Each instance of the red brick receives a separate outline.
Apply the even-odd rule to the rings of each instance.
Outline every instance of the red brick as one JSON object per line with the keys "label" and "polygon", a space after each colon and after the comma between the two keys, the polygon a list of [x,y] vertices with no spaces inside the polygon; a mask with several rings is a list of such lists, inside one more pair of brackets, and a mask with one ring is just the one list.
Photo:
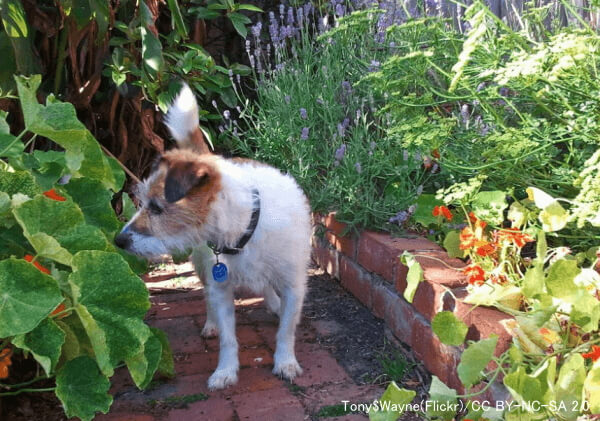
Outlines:
{"label": "red brick", "polygon": [[335,234],[331,231],[327,231],[325,236],[329,244],[330,244],[338,251],[353,259],[355,258],[356,250],[356,238],[353,234],[349,233],[343,236]]}
{"label": "red brick", "polygon": [[371,298],[372,280],[370,274],[366,273],[361,267],[345,256],[341,256],[340,263],[340,279],[342,286],[348,290],[360,301],[370,309],[372,305],[372,296]]}
{"label": "red brick", "polygon": [[218,361],[218,352],[207,352],[205,353],[201,353],[181,354],[175,355],[175,370],[177,375],[186,375],[202,373],[211,373],[216,369]]}
{"label": "red brick", "polygon": [[171,302],[167,302],[159,300],[156,300],[147,314],[147,318],[159,319],[162,318],[171,318],[183,316],[191,316],[201,314],[206,312],[205,300],[201,299],[197,299],[195,300],[179,301]]}
{"label": "red brick", "polygon": [[331,212],[322,218],[322,222],[325,227],[330,231],[339,236],[346,234],[348,230],[348,227],[346,223],[341,222],[336,219],[336,212]]}
{"label": "red brick", "polygon": [[412,303],[416,310],[429,321],[433,320],[433,319],[438,312],[443,311],[445,305],[448,306],[454,298],[448,289],[444,286],[428,280],[420,282],[415,293]]}
{"label": "red brick", "polygon": [[317,246],[312,248],[312,257],[316,264],[330,275],[335,278],[339,279],[339,258],[338,253],[336,250],[326,247]]}
{"label": "red brick", "polygon": [[304,420],[305,416],[304,409],[296,397],[289,392],[284,386],[272,389],[236,395],[231,398],[240,421],[279,421],[283,420],[290,421],[299,421]]}
{"label": "red brick", "polygon": [[172,293],[157,293],[151,291],[151,295],[150,300],[152,304],[153,304],[159,301],[166,302],[171,302],[188,301],[190,300],[204,298],[204,289],[197,289],[191,291]]}
{"label": "red brick", "polygon": [[385,320],[390,329],[399,340],[411,346],[413,331],[413,322],[415,317],[416,311],[413,306],[408,303],[402,298],[397,295],[396,292],[388,288],[384,284],[379,287],[385,303]]}
{"label": "red brick", "polygon": [[386,287],[378,283],[373,286],[372,293],[372,311],[375,316],[382,319],[385,317],[386,305]]}
{"label": "red brick", "polygon": [[222,398],[217,398],[211,397],[204,401],[200,401],[189,404],[186,408],[170,410],[167,420],[171,421],[194,420],[228,421],[234,420],[235,418],[232,402]]}
{"label": "red brick", "polygon": [[467,285],[466,279],[461,269],[465,267],[465,263],[458,259],[451,258],[444,252],[425,252],[415,256],[417,261],[420,263],[424,273],[424,279],[446,286],[450,288],[454,288]]}
{"label": "red brick", "polygon": [[345,382],[350,382],[351,380],[344,370],[330,353],[320,348],[318,344],[300,343],[296,347],[296,355],[299,363],[303,370],[303,374],[295,379],[293,382],[300,386],[305,387],[328,383]]}
{"label": "red brick", "polygon": [[439,339],[433,332],[428,322],[423,317],[415,317],[413,323],[412,341],[411,346],[416,356],[422,361],[429,372],[439,378],[445,383],[456,387],[456,366],[460,360],[458,348],[445,345],[441,343]]}
{"label": "red brick", "polygon": [[405,251],[427,251],[442,250],[438,245],[424,238],[396,238],[392,237],[388,234],[369,231],[365,231],[361,235],[358,242],[358,263],[370,271],[378,274],[390,282],[395,282],[395,270],[400,264],[398,257]]}
{"label": "red brick", "polygon": [[180,317],[168,319],[158,319],[150,320],[149,324],[166,332],[172,349],[174,353],[200,353],[206,351],[206,345],[201,336],[201,330],[195,320],[190,317]]}
{"label": "red brick", "polygon": [[238,341],[241,346],[253,346],[257,345],[264,344],[264,339],[259,335],[254,326],[250,325],[238,325],[236,328],[236,333]]}
{"label": "red brick", "polygon": [[266,348],[266,346],[256,347],[247,347],[241,346],[239,353],[240,367],[246,367],[273,366],[273,354],[270,349]]}

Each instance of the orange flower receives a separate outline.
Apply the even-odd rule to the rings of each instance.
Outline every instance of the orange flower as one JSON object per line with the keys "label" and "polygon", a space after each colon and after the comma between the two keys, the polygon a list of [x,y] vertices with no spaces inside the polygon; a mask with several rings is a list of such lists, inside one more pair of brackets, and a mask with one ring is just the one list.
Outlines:
{"label": "orange flower", "polygon": [[503,230],[498,232],[498,241],[505,241],[514,243],[518,248],[522,248],[526,243],[534,241],[534,238],[527,234],[522,232],[516,228],[511,228]]}
{"label": "orange flower", "polygon": [[592,345],[592,350],[591,352],[582,354],[583,357],[586,358],[591,359],[595,362],[596,361],[600,358],[600,346],[594,345]]}
{"label": "orange flower", "polygon": [[469,212],[468,216],[471,223],[471,224],[475,224],[478,220],[478,219],[474,213],[473,212]]}
{"label": "orange flower", "polygon": [[485,276],[484,278],[485,273],[483,269],[478,265],[472,264],[464,269],[463,272],[467,277],[469,284],[474,285],[482,285],[485,281]]}
{"label": "orange flower", "polygon": [[443,216],[449,221],[453,220],[453,216],[450,210],[445,206],[435,206],[432,212],[433,216],[437,217],[439,216]]}
{"label": "orange flower", "polygon": [[485,244],[481,246],[477,247],[476,252],[479,256],[485,257],[493,253],[494,253],[496,248],[494,244],[487,242],[485,242]]}
{"label": "orange flower", "polygon": [[[64,303],[60,303],[51,313],[50,316],[53,316],[62,312],[66,309],[66,307]],[[57,318],[61,319],[67,316],[68,314],[66,313],[64,314],[62,314]]]}
{"label": "orange flower", "polygon": [[11,349],[7,347],[1,350],[0,351],[0,379],[3,379],[8,378],[9,372],[9,371],[8,367],[12,364],[11,359],[12,353]]}
{"label": "orange flower", "polygon": [[486,222],[478,219],[477,218],[472,229],[470,226],[464,227],[459,236],[460,243],[459,248],[463,250],[467,250],[477,246],[484,246],[487,242],[483,240],[484,234],[484,230],[487,225]]}
{"label": "orange flower", "polygon": [[43,193],[43,195],[53,200],[58,201],[63,201],[67,200],[62,196],[57,193],[54,188]]}
{"label": "orange flower", "polygon": [[440,154],[438,149],[433,149],[431,152],[432,156],[437,159],[440,159]]}
{"label": "orange flower", "polygon": [[28,262],[33,262],[34,265],[37,269],[46,274],[50,274],[50,270],[41,265],[39,262],[35,261],[34,262],[34,257],[31,255],[28,254],[24,256],[24,259]]}

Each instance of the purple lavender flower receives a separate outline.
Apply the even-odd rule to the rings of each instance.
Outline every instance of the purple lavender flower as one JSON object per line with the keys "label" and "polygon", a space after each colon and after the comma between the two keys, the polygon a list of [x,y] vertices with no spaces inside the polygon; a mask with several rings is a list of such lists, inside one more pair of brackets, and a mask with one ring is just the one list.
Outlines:
{"label": "purple lavender flower", "polygon": [[352,88],[351,84],[347,81],[343,81],[342,84],[341,84],[344,91],[349,93],[350,91],[351,93]]}
{"label": "purple lavender flower", "polygon": [[345,15],[346,11],[346,7],[341,4],[337,4],[335,7],[335,13],[337,17],[341,17]]}
{"label": "purple lavender flower", "polygon": [[501,87],[499,90],[499,95],[506,97],[509,93],[509,89],[505,87]]}
{"label": "purple lavender flower", "polygon": [[225,120],[229,120],[231,116],[231,115],[229,110],[225,110],[223,113],[223,118],[224,116]]}
{"label": "purple lavender flower", "polygon": [[399,211],[395,216],[391,217],[388,221],[393,224],[403,225],[408,219],[410,216],[410,212],[403,210],[404,211]]}
{"label": "purple lavender flower", "polygon": [[309,13],[310,15],[313,11],[312,3],[308,2],[309,3],[304,4],[303,8],[304,10],[304,14],[308,19]]}
{"label": "purple lavender flower", "polygon": [[376,147],[376,142],[372,141],[371,141],[369,145],[370,150],[374,150]]}
{"label": "purple lavender flower", "polygon": [[255,69],[256,65],[255,61],[255,57],[252,55],[250,55],[249,58],[252,69]]}
{"label": "purple lavender flower", "polygon": [[345,135],[345,128],[342,123],[339,123],[337,126],[338,133],[341,138],[343,138]]}
{"label": "purple lavender flower", "polygon": [[221,125],[219,125],[218,128],[219,132],[222,133],[224,132],[224,127]]}
{"label": "purple lavender flower", "polygon": [[362,114],[362,113],[361,109],[357,109],[356,112],[356,120],[360,119],[360,118]]}
{"label": "purple lavender flower", "polygon": [[287,25],[289,26],[293,26],[294,22],[294,11],[292,7],[289,7],[287,13]]}
{"label": "purple lavender flower", "polygon": [[319,98],[317,98],[316,101],[319,105],[324,105],[324,103],[323,99]]}
{"label": "purple lavender flower", "polygon": [[296,10],[296,15],[299,28],[300,27],[302,27],[304,22],[304,11],[301,7]]}
{"label": "purple lavender flower", "polygon": [[255,38],[259,38],[262,30],[262,22],[259,21],[253,26],[251,28],[252,33]]}
{"label": "purple lavender flower", "polygon": [[370,72],[374,72],[378,70],[379,70],[381,64],[380,62],[375,60],[371,60],[370,64],[368,67],[368,71]]}
{"label": "purple lavender flower", "polygon": [[288,104],[289,106],[291,99],[290,95],[285,95],[284,99],[287,105]]}
{"label": "purple lavender flower", "polygon": [[362,167],[360,163],[361,162],[356,162],[354,166],[358,174],[362,173]]}
{"label": "purple lavender flower", "polygon": [[309,128],[307,127],[303,127],[300,138],[302,140],[307,140],[309,136]]}
{"label": "purple lavender flower", "polygon": [[279,6],[280,18],[283,23],[283,19],[285,12],[285,6],[284,4],[280,4]]}
{"label": "purple lavender flower", "polygon": [[482,82],[477,86],[476,90],[477,92],[481,92],[486,86],[486,82]]}
{"label": "purple lavender flower", "polygon": [[350,119],[348,118],[344,118],[343,122],[342,123],[342,128],[343,126],[345,130],[346,129],[349,127],[350,123]]}
{"label": "purple lavender flower", "polygon": [[215,109],[218,109],[217,104],[218,103],[214,100],[213,99],[211,103],[212,105]]}
{"label": "purple lavender flower", "polygon": [[300,110],[299,110],[301,118],[305,120],[307,119],[307,110],[304,108],[300,108]]}
{"label": "purple lavender flower", "polygon": [[340,147],[335,151],[335,159],[337,162],[341,162],[345,155],[346,149],[347,148],[345,143],[342,143]]}
{"label": "purple lavender flower", "polygon": [[467,124],[470,117],[470,114],[468,104],[464,104],[461,106],[461,110],[460,112],[463,124]]}

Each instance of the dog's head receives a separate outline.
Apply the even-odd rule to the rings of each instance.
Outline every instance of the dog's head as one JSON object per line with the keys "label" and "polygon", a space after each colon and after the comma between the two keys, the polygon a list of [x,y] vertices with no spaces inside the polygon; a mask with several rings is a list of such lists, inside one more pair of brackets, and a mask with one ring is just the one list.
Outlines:
{"label": "dog's head", "polygon": [[149,177],[138,186],[137,191],[140,206],[136,214],[116,237],[114,242],[117,246],[130,252],[148,258],[183,250],[196,244],[199,239],[202,227],[221,187],[221,178],[217,166],[217,157],[209,153],[198,126],[198,117],[195,99],[189,88],[185,87],[175,101],[167,117],[167,123],[180,148],[167,152],[157,159]]}

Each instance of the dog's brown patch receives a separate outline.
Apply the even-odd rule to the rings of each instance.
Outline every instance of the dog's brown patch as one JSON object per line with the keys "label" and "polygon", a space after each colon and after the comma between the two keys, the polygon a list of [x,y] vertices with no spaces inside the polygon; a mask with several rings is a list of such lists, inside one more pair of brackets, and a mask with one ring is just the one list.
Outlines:
{"label": "dog's brown patch", "polygon": [[176,234],[191,227],[204,223],[213,203],[221,189],[221,176],[216,165],[217,157],[211,154],[200,155],[187,149],[174,149],[163,155],[156,171],[151,175],[145,199],[146,205],[134,222],[142,228],[146,227],[150,231],[159,230],[163,233],[169,233]]}

